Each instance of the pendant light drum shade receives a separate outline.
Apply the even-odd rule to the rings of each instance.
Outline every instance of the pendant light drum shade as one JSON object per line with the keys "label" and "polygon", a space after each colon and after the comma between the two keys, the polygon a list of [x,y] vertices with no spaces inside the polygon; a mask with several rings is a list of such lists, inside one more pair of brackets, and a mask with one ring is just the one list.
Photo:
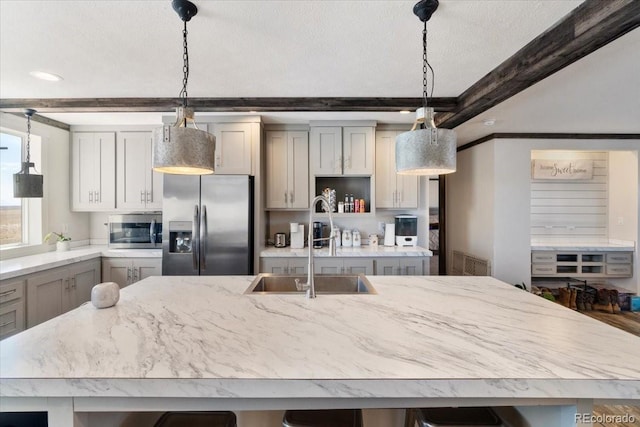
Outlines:
{"label": "pendant light drum shade", "polygon": [[456,171],[456,159],[457,143],[456,134],[453,130],[428,127],[402,133],[396,137],[396,170],[398,174],[417,175],[436,175],[452,173]]}
{"label": "pendant light drum shade", "polygon": [[43,176],[38,174],[30,174],[30,168],[35,168],[34,163],[30,161],[30,148],[31,126],[31,117],[37,112],[32,109],[27,109],[23,112],[27,118],[27,134],[26,157],[26,161],[22,163],[22,167],[21,171],[13,175],[13,192],[14,198],[43,198]]}
{"label": "pendant light drum shade", "polygon": [[193,120],[193,110],[179,106],[178,111],[179,122],[184,126],[175,125],[171,126],[167,125],[153,130],[153,167],[155,171],[172,174],[198,175],[207,174],[212,174],[214,170],[215,137],[211,134],[196,128],[186,127],[187,122]]}

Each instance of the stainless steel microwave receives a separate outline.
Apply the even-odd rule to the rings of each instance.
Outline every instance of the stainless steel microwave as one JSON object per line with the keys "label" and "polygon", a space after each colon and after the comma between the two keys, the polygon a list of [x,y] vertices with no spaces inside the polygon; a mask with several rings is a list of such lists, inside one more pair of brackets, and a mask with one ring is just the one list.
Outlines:
{"label": "stainless steel microwave", "polygon": [[128,214],[126,215],[110,215],[108,219],[109,237],[109,248],[162,248],[162,214]]}

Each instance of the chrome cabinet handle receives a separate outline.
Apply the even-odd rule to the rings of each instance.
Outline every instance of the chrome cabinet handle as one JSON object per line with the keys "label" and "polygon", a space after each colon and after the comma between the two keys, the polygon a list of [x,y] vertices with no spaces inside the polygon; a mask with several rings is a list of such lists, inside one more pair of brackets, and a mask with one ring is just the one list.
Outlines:
{"label": "chrome cabinet handle", "polygon": [[285,274],[289,274],[289,270],[288,267],[283,267],[283,273]]}
{"label": "chrome cabinet handle", "polygon": [[290,193],[290,201],[293,205],[294,201],[294,193],[292,190]]}
{"label": "chrome cabinet handle", "polygon": [[215,165],[216,167],[220,167],[221,165],[221,157],[220,155],[216,155],[215,158]]}
{"label": "chrome cabinet handle", "polygon": [[153,201],[152,198],[151,192],[147,191],[146,194],[146,202],[149,203]]}
{"label": "chrome cabinet handle", "polygon": [[69,279],[67,279],[69,278],[65,279],[65,290],[67,290],[68,292],[69,288]]}
{"label": "chrome cabinet handle", "polygon": [[200,236],[201,255],[200,253],[201,265],[202,270],[206,269],[207,240],[208,231],[207,216],[207,209],[205,204],[202,207],[201,217]]}
{"label": "chrome cabinet handle", "polygon": [[198,205],[194,205],[194,210],[192,228],[192,245],[191,249],[192,253],[192,259],[193,269],[196,270],[198,269],[198,263],[199,243],[198,239],[199,233],[199,212]]}
{"label": "chrome cabinet handle", "polygon": [[129,267],[127,267],[127,284],[130,284],[131,282],[131,268]]}
{"label": "chrome cabinet handle", "polygon": [[350,154],[347,158],[347,166],[350,170],[352,167],[351,156]]}
{"label": "chrome cabinet handle", "polygon": [[285,206],[288,202],[288,195],[286,191],[284,193]]}
{"label": "chrome cabinet handle", "polygon": [[143,203],[144,203],[144,192],[142,189],[140,192],[140,202]]}
{"label": "chrome cabinet handle", "polygon": [[71,280],[71,288],[74,289],[76,288],[76,284],[75,279],[73,276],[70,280]]}
{"label": "chrome cabinet handle", "polygon": [[99,193],[100,195],[99,191],[96,191],[95,194],[95,201],[97,204],[100,200]]}
{"label": "chrome cabinet handle", "polygon": [[93,195],[94,193],[95,192],[91,191],[89,193],[89,201],[90,203],[94,201],[93,199]]}
{"label": "chrome cabinet handle", "polygon": [[139,268],[135,267],[133,269],[132,267],[133,273],[133,282],[135,282],[139,280],[139,276],[138,269]]}
{"label": "chrome cabinet handle", "polygon": [[337,161],[337,165],[335,169],[338,170],[339,173],[343,168],[344,167],[343,160],[342,156],[339,156]]}

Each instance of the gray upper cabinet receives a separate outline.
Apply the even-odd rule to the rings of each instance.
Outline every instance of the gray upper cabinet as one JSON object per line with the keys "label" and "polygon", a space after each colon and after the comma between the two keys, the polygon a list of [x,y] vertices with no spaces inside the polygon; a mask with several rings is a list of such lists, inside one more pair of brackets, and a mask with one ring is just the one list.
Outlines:
{"label": "gray upper cabinet", "polygon": [[152,132],[147,131],[119,132],[117,143],[117,210],[156,211],[162,208],[162,195],[163,186],[162,173],[154,172],[152,168]]}
{"label": "gray upper cabinet", "polygon": [[358,175],[369,176],[374,174],[374,127],[366,126],[340,127],[319,126],[311,128],[310,137],[310,159],[311,175],[316,176],[327,176]]}
{"label": "gray upper cabinet", "polygon": [[116,205],[116,189],[115,136],[115,132],[74,132],[72,136],[72,211],[113,211]]}
{"label": "gray upper cabinet", "polygon": [[304,131],[267,131],[266,136],[265,148],[266,156],[266,209],[307,209],[309,204],[309,180],[308,155],[309,151],[308,133]]}

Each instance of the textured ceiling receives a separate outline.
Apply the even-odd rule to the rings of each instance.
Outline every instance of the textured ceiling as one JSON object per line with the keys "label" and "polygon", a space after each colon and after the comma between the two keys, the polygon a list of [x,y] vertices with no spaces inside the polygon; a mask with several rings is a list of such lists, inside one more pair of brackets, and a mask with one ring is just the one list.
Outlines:
{"label": "textured ceiling", "polygon": [[[272,1],[201,1],[195,1],[200,11],[188,24],[190,61],[189,97],[420,97],[422,88],[421,23],[411,12],[415,1]],[[0,98],[176,97],[179,93],[182,76],[182,23],[167,0],[119,1],[34,1],[0,0]],[[457,96],[482,77],[576,7],[582,1],[562,0],[441,0],[439,9],[429,22],[429,59],[436,71],[434,96]],[[571,91],[582,105],[585,98],[602,100],[593,95],[601,89],[588,73],[591,66],[603,68],[603,79],[614,68],[629,69],[628,61],[638,64],[638,55],[627,50],[639,44],[636,30],[616,41],[620,47],[607,58],[609,68],[596,61],[586,67],[580,65],[586,58],[567,68],[585,74]],[[413,118],[395,113],[260,113],[266,122],[298,122],[312,119],[367,118],[387,122],[410,122]],[[69,124],[93,124],[160,123],[160,114],[59,114],[45,114]],[[549,94],[525,95],[544,85],[545,80],[519,95],[521,103],[499,110],[506,102],[494,108],[496,114],[515,114],[519,108],[550,112]],[[62,75],[65,80],[55,83],[40,81],[28,75],[35,69]],[[478,121],[461,126],[461,143],[478,133],[465,130],[465,125],[475,126]],[[559,113],[571,108],[571,99],[558,101]],[[612,73],[626,79],[629,73]],[[571,82],[577,80],[571,75],[564,78]],[[617,55],[627,58],[622,63]],[[565,87],[562,81],[555,86]]]}

